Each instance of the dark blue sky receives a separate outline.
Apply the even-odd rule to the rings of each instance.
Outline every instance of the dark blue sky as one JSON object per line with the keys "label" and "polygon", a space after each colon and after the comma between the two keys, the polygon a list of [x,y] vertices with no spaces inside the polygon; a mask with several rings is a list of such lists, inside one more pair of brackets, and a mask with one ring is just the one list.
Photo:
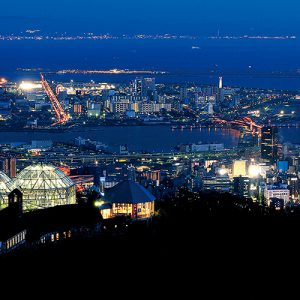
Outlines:
{"label": "dark blue sky", "polygon": [[22,31],[28,28],[39,28],[50,33],[55,31],[64,32],[89,32],[101,33],[105,32],[118,33],[163,33],[167,32],[203,35],[214,34],[219,28],[221,33],[237,34],[241,33],[268,34],[300,34],[300,0],[150,0],[111,0],[107,1],[97,0],[53,0],[49,1],[37,0],[14,0],[12,5],[11,0],[0,4],[0,32]]}

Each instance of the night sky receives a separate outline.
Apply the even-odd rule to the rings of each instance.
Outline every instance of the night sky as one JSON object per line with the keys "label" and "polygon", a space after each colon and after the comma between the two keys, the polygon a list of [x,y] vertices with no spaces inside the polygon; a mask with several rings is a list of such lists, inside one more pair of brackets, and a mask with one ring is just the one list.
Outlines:
{"label": "night sky", "polygon": [[109,32],[117,34],[122,33],[181,33],[201,35],[214,34],[220,29],[221,34],[300,34],[300,4],[299,0],[183,0],[153,0],[149,1],[135,0],[112,0],[108,1],[96,0],[53,0],[49,1],[35,0],[16,0],[12,1],[1,1],[0,10],[0,33],[19,32],[28,28],[41,29],[45,32],[63,31],[78,33],[88,32],[101,33]]}

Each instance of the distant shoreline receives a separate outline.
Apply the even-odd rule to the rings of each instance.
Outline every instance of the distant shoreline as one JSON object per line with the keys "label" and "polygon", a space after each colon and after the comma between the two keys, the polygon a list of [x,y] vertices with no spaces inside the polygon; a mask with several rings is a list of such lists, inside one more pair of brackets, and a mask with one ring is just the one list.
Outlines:
{"label": "distant shoreline", "polygon": [[165,34],[139,34],[131,35],[125,34],[121,35],[99,34],[83,34],[76,35],[58,34],[54,35],[48,34],[35,34],[40,31],[35,32],[27,32],[27,34],[21,34],[17,33],[8,35],[0,35],[0,41],[25,41],[23,40],[32,41],[83,41],[87,40],[91,41],[104,40],[193,40],[212,39],[219,40],[223,39],[230,40],[239,40],[243,39],[252,40],[296,40],[298,36],[294,35],[228,35],[206,36],[184,35],[179,35],[167,33]]}

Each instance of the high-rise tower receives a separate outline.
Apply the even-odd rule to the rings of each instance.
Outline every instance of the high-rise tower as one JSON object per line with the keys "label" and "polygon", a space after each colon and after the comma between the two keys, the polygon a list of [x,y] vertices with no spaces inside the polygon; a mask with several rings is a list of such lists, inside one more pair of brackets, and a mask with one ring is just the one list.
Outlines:
{"label": "high-rise tower", "polygon": [[262,128],[261,143],[261,158],[270,162],[273,163],[278,159],[278,127],[266,126]]}
{"label": "high-rise tower", "polygon": [[223,77],[219,77],[219,89],[222,89],[223,87]]}

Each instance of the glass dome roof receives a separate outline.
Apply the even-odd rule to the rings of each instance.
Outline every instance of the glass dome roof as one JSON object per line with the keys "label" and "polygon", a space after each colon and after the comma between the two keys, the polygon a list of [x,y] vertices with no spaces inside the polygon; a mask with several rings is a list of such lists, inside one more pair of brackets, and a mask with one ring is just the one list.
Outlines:
{"label": "glass dome roof", "polygon": [[19,187],[23,190],[44,190],[61,189],[68,188],[74,186],[73,181],[59,169],[51,165],[41,164],[31,165],[31,166],[27,167],[19,173],[16,179],[14,180],[13,185],[15,187]]}
{"label": "glass dome roof", "polygon": [[0,210],[8,206],[8,194],[12,191],[11,186],[11,180],[5,173],[1,172],[0,173]]}
{"label": "glass dome roof", "polygon": [[0,194],[3,193],[7,193],[11,191],[10,186],[11,179],[4,173],[2,172],[0,172]]}

